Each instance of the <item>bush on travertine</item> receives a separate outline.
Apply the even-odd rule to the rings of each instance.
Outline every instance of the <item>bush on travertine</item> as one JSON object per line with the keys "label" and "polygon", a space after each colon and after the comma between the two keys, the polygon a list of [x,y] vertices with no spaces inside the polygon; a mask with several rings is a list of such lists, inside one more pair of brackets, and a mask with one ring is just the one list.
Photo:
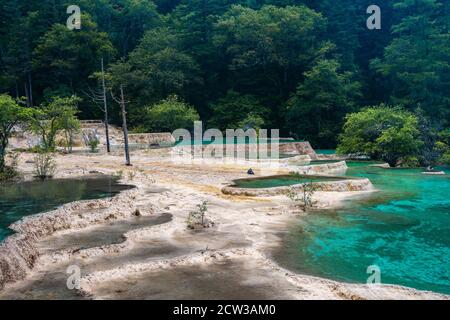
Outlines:
{"label": "bush on travertine", "polygon": [[54,159],[54,155],[51,153],[39,153],[34,157],[35,171],[35,176],[40,179],[43,180],[50,178],[52,178],[55,172],[56,168],[56,164]]}
{"label": "bush on travertine", "polygon": [[207,228],[213,224],[207,220],[205,216],[208,210],[207,207],[207,202],[205,201],[198,205],[197,206],[197,210],[193,211],[190,212],[188,216],[187,223],[187,227],[190,229],[195,229],[199,227],[203,228]]}
{"label": "bush on travertine", "polygon": [[11,153],[9,156],[9,165],[4,165],[3,170],[0,171],[0,181],[12,180],[13,179],[17,178],[19,174],[17,169],[18,165],[18,161],[19,153]]}
{"label": "bush on travertine", "polygon": [[96,131],[93,131],[83,134],[83,137],[87,146],[89,146],[91,152],[93,153],[97,151],[98,146],[100,143],[100,141],[98,135]]}
{"label": "bush on travertine", "polygon": [[315,192],[317,189],[313,182],[312,181],[303,185],[302,190],[299,190],[292,187],[286,192],[286,196],[292,201],[294,202],[296,207],[302,208],[305,212],[308,208],[312,208],[314,205],[313,196]]}

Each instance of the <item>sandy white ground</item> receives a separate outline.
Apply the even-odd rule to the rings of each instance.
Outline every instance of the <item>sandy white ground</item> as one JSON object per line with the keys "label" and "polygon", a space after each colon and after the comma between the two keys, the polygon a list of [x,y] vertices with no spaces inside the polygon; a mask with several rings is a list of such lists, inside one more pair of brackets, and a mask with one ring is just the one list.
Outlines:
{"label": "sandy white ground", "polygon": [[[132,156],[133,167],[123,167],[123,155],[61,155],[57,157],[58,169],[56,177],[70,177],[101,173],[121,175],[124,182],[136,185],[136,189],[122,193],[114,201],[96,200],[84,202],[82,206],[74,206],[17,224],[16,229],[27,235],[21,241],[33,241],[24,257],[33,257],[32,261],[16,262],[23,271],[16,277],[3,270],[3,279],[12,279],[0,293],[0,298],[51,299],[55,298],[128,299],[365,299],[447,299],[447,296],[398,286],[382,285],[372,286],[342,283],[295,273],[282,268],[271,257],[271,253],[280,243],[280,235],[287,230],[289,224],[305,215],[284,196],[254,198],[221,194],[221,189],[232,180],[245,177],[248,166],[216,163],[181,164],[172,162],[167,150],[135,151]],[[203,201],[208,203],[208,217],[215,223],[213,228],[197,231],[187,230],[186,225],[187,214]],[[320,192],[314,195],[319,207],[332,207],[340,205],[341,201],[362,192]],[[80,290],[67,292],[65,270],[72,264],[80,266],[82,277]],[[20,160],[20,169],[29,177],[33,172],[32,155],[22,154]],[[156,223],[131,222],[137,214],[157,219],[163,214],[171,216],[169,220]],[[288,172],[289,168],[277,169],[252,167],[257,176]],[[99,242],[95,235],[107,231],[110,226],[110,234],[124,233],[120,241],[106,238]],[[76,247],[81,238],[84,242],[82,247]],[[16,248],[15,244],[9,244],[8,250]]]}

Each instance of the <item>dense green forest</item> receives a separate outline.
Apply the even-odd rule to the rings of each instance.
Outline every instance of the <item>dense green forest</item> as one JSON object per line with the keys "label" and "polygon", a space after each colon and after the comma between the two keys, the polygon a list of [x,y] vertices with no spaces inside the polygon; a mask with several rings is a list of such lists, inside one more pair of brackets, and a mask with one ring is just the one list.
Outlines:
{"label": "dense green forest", "polygon": [[[201,119],[210,127],[224,128],[249,125],[268,128],[280,128],[282,135],[310,140],[315,148],[334,148],[342,130],[346,115],[369,106],[384,104],[403,108],[423,120],[421,124],[438,132],[450,126],[450,69],[449,2],[444,0],[338,0],[70,0],[0,0],[0,92],[16,97],[25,97],[28,106],[37,106],[56,96],[62,97],[76,95],[81,99],[79,103],[80,117],[86,119],[102,119],[102,112],[89,97],[88,93],[99,89],[98,73],[101,69],[101,58],[105,60],[108,86],[113,87],[123,84],[128,105],[130,126],[136,130],[164,130],[175,129],[163,121],[165,105],[171,113],[186,114],[189,120]],[[81,30],[70,30],[66,27],[67,7],[74,4],[79,5],[82,13]],[[381,8],[381,30],[369,30],[366,25],[368,6],[375,3]],[[111,122],[120,124],[119,106],[111,98]],[[173,125],[186,123],[177,118]]]}

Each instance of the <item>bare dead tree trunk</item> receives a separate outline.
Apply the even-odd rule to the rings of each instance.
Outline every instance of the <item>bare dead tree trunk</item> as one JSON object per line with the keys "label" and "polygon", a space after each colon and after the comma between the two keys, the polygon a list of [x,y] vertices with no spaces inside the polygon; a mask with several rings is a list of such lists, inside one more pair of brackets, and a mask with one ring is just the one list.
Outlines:
{"label": "bare dead tree trunk", "polygon": [[33,92],[32,94],[33,89],[32,86],[32,82],[31,73],[28,73],[28,79],[29,91],[30,107],[33,107]]}
{"label": "bare dead tree trunk", "polygon": [[19,99],[19,88],[17,80],[15,82],[15,89],[16,95],[16,99]]}
{"label": "bare dead tree trunk", "polygon": [[107,104],[106,89],[105,81],[104,68],[104,62],[103,57],[101,60],[102,76],[103,97],[104,106],[105,126],[106,141],[107,153],[110,153],[110,148],[109,129],[108,110]]}
{"label": "bare dead tree trunk", "polygon": [[26,99],[26,103],[27,107],[31,107],[30,101],[29,92],[28,86],[26,80],[24,83],[24,87]]}
{"label": "bare dead tree trunk", "polygon": [[125,150],[126,164],[127,166],[131,166],[131,164],[129,150],[128,134],[127,123],[126,115],[127,115],[126,111],[125,102],[124,96],[123,85],[120,86],[121,99],[120,101],[122,113],[123,125],[124,140]]}

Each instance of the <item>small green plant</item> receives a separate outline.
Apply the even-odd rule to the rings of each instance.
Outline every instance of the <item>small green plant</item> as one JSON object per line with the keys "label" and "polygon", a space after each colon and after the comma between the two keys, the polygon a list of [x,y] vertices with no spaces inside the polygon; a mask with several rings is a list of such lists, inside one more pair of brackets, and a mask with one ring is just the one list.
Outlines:
{"label": "small green plant", "polygon": [[1,173],[0,171],[0,182],[3,181],[5,181],[12,180],[18,176],[17,170],[16,172],[13,168],[7,166],[6,165]]}
{"label": "small green plant", "polygon": [[[73,135],[79,126],[79,122],[76,116],[78,112],[77,105],[80,100],[77,96],[67,97],[54,96],[47,102],[42,104],[37,108],[31,108],[33,115],[28,123],[30,130],[41,138],[41,147],[46,152],[55,152],[57,145],[57,137],[63,130],[65,138],[70,139],[68,135]],[[74,141],[66,141],[67,145],[72,144]]]}
{"label": "small green plant", "polygon": [[99,141],[97,140],[91,140],[89,143],[90,151],[93,153],[95,153],[97,150],[99,143]]}
{"label": "small green plant", "polygon": [[446,165],[450,166],[450,151],[449,151],[443,155],[440,160],[440,162],[441,162]]}
{"label": "small green plant", "polygon": [[303,185],[301,190],[299,190],[295,188],[291,188],[286,192],[286,196],[292,201],[294,202],[296,206],[302,208],[305,212],[308,208],[312,208],[314,205],[313,196],[314,194],[317,189],[313,182],[311,181]]}
{"label": "small green plant", "polygon": [[197,227],[207,227],[206,219],[205,217],[208,210],[207,207],[207,202],[205,201],[198,205],[197,206],[197,210],[193,211],[189,213],[187,221],[187,225],[189,229],[194,229]]}
{"label": "small green plant", "polygon": [[41,180],[46,180],[44,179],[52,178],[56,169],[56,163],[54,159],[54,155],[51,153],[46,153],[42,152],[44,153],[38,153],[34,158],[35,172],[35,176]]}
{"label": "small green plant", "polygon": [[10,160],[10,164],[8,165],[4,165],[3,169],[0,173],[0,181],[4,181],[11,180],[17,177],[19,174],[17,169],[18,165],[18,161],[19,153],[13,153],[9,155]]}
{"label": "small green plant", "polygon": [[90,153],[91,151],[93,153],[98,151],[97,149],[100,143],[100,141],[99,139],[96,131],[90,131],[92,132],[85,133],[83,136],[84,139],[86,144],[90,149]]}

